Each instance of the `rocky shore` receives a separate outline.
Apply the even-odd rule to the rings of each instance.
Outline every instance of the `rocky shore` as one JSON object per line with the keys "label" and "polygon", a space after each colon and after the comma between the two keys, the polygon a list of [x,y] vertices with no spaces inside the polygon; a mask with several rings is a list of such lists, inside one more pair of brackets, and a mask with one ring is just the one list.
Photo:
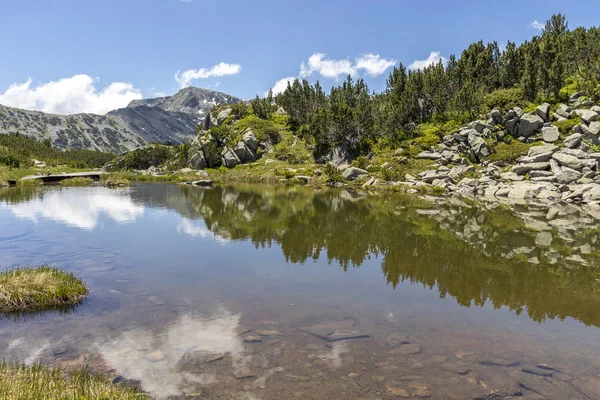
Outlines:
{"label": "rocky shore", "polygon": [[[445,136],[440,144],[419,154],[417,158],[434,161],[432,167],[416,176],[406,175],[405,181],[393,183],[409,187],[432,186],[444,188],[446,192],[472,197],[499,198],[505,197],[526,200],[535,199],[552,202],[562,201],[600,204],[600,175],[597,168],[600,158],[600,107],[588,101],[580,101],[578,96],[572,96],[571,105],[561,104],[553,114],[548,104],[544,104],[527,114],[517,107],[508,111],[504,116],[497,110],[492,110],[487,121],[474,121],[462,127],[454,134]],[[487,160],[490,155],[490,141],[505,141],[507,136],[522,143],[531,144],[526,155],[519,157],[516,164],[499,161],[492,162]],[[561,137],[560,123],[568,120],[579,121],[565,137]],[[586,106],[590,109],[579,108]]]}

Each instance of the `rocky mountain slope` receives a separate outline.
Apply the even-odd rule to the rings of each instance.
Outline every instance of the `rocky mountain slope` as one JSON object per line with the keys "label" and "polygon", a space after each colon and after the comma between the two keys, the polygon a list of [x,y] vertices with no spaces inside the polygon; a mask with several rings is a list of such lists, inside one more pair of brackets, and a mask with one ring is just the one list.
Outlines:
{"label": "rocky mountain slope", "polygon": [[188,87],[171,96],[153,99],[134,100],[125,108],[115,110],[103,115],[89,114],[59,115],[13,108],[0,105],[0,134],[19,133],[34,137],[38,140],[51,139],[54,147],[61,149],[88,149],[119,153],[135,149],[150,143],[183,143],[194,139],[196,125],[202,121],[213,105],[229,104],[240,102],[238,98],[223,93],[192,87]]}

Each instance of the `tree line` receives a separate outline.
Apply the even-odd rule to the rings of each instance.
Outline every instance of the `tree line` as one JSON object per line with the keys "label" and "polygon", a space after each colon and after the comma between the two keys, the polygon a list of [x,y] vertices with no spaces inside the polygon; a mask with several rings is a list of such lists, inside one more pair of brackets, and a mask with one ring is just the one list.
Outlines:
{"label": "tree line", "polygon": [[[318,82],[312,85],[305,80],[290,81],[286,90],[274,98],[275,104],[284,108],[289,116],[289,122],[303,138],[314,141],[317,153],[325,151],[333,145],[346,141],[359,151],[376,141],[388,141],[396,143],[414,137],[416,124],[427,122],[444,122],[450,120],[462,123],[494,107],[505,108],[524,104],[547,101],[554,103],[567,100],[570,94],[581,91],[591,96],[600,96],[600,29],[596,27],[569,30],[565,15],[558,14],[552,16],[541,33],[519,45],[509,41],[503,48],[496,42],[484,44],[482,40],[471,44],[457,57],[452,54],[444,64],[441,60],[422,69],[412,70],[401,64],[393,68],[386,82],[386,89],[380,94],[371,93],[363,79],[354,80],[349,76],[342,84],[333,87],[328,96]],[[271,93],[266,99],[254,99],[252,106],[258,116],[268,118],[273,111]]]}

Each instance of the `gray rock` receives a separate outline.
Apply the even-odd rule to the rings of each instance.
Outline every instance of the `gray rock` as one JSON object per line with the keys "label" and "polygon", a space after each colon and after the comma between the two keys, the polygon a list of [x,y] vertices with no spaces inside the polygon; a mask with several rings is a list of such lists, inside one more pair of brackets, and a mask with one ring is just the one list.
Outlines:
{"label": "gray rock", "polygon": [[550,177],[554,176],[554,173],[550,171],[542,170],[531,170],[530,173],[531,178]]}
{"label": "gray rock", "polygon": [[591,107],[590,106],[590,110],[600,114],[600,106],[596,105],[595,105]]}
{"label": "gray rock", "polygon": [[547,103],[541,104],[543,105],[538,106],[534,112],[535,116],[536,115],[543,119],[542,120],[546,122],[549,121],[549,109],[550,105]]}
{"label": "gray rock", "polygon": [[217,123],[220,125],[231,115],[232,111],[232,109],[231,108],[227,108],[224,110],[220,111],[217,117]]}
{"label": "gray rock", "polygon": [[568,154],[560,153],[556,153],[551,157],[558,162],[558,164],[564,167],[568,167],[575,170],[581,170],[584,166],[580,159],[574,156]]}
{"label": "gray rock", "polygon": [[549,160],[551,171],[555,174],[561,173],[562,171],[561,167],[560,166],[556,160],[552,159],[550,160]]}
{"label": "gray rock", "polygon": [[368,173],[367,171],[359,168],[353,167],[352,166],[347,168],[342,172],[342,175],[345,180],[349,180],[352,181],[363,175],[367,175]]}
{"label": "gray rock", "polygon": [[504,126],[509,134],[514,137],[518,137],[519,135],[519,119],[517,118],[513,118],[505,120],[504,125]]}
{"label": "gray rock", "polygon": [[333,165],[337,167],[348,164],[352,159],[352,155],[350,151],[350,147],[347,142],[343,142],[342,144],[335,146],[327,156],[326,159]]}
{"label": "gray rock", "polygon": [[516,116],[520,118],[521,117],[524,115],[524,111],[519,107],[514,107],[513,109],[516,114]]}
{"label": "gray rock", "polygon": [[557,110],[554,114],[559,116],[565,119],[569,119],[570,118],[572,113],[572,109],[568,106],[564,104],[560,104]]}
{"label": "gray rock", "polygon": [[425,151],[418,154],[417,157],[419,159],[437,160],[441,158],[442,158],[442,154],[441,154],[437,152],[431,152]]}
{"label": "gray rock", "polygon": [[469,130],[468,135],[468,142],[471,148],[475,153],[476,157],[486,157],[490,155],[489,150],[485,141],[476,130]]}
{"label": "gray rock", "polygon": [[581,142],[583,136],[579,133],[575,133],[570,135],[566,138],[565,139],[563,143],[565,147],[570,148],[574,148],[578,146]]}
{"label": "gray rock", "polygon": [[281,107],[280,107],[276,110],[276,114],[282,115],[286,115],[288,113]]}
{"label": "gray rock", "polygon": [[518,199],[524,199],[524,200],[536,198],[543,191],[556,193],[556,196],[560,197],[560,194],[556,188],[551,183],[541,182],[521,181],[523,182],[514,182],[508,195],[509,198]]}
{"label": "gray rock", "polygon": [[222,163],[228,168],[233,168],[241,163],[238,157],[234,151],[227,147],[225,147],[222,152]]}
{"label": "gray rock", "polygon": [[528,138],[540,130],[543,125],[544,120],[537,115],[526,114],[521,117],[519,125],[519,133],[526,138]]}
{"label": "gray rock", "polygon": [[537,146],[533,146],[529,148],[527,155],[529,157],[535,157],[541,154],[549,153],[553,153],[560,149],[559,148],[559,147],[554,145],[548,144],[544,144],[546,145]]}
{"label": "gray rock", "polygon": [[501,112],[499,110],[495,109],[493,109],[490,113],[490,117],[493,121],[495,124],[499,124],[501,122],[502,118]]}
{"label": "gray rock", "polygon": [[582,120],[588,124],[594,121],[597,121],[599,117],[599,113],[589,110],[576,110],[577,114],[579,114]]}
{"label": "gray rock", "polygon": [[567,167],[563,167],[560,173],[555,175],[558,183],[567,185],[580,179],[582,175],[581,173],[573,169]]}
{"label": "gray rock", "polygon": [[253,152],[247,147],[243,141],[238,141],[233,149],[238,158],[241,163],[247,163],[255,161],[256,158]]}
{"label": "gray rock", "polygon": [[574,191],[568,197],[567,195],[567,199],[579,199],[587,201],[595,201],[600,200],[600,184],[596,183],[589,183],[580,187]]}
{"label": "gray rock", "polygon": [[535,163],[521,164],[515,166],[512,168],[512,172],[516,173],[518,175],[524,175],[534,170],[547,170],[551,167],[550,166],[549,162],[539,162]]}
{"label": "gray rock", "polygon": [[600,121],[594,121],[588,125],[583,124],[579,126],[582,132],[586,137],[587,138],[591,140],[596,144],[598,144],[599,140],[600,132]]}
{"label": "gray rock", "polygon": [[242,139],[245,145],[246,145],[255,155],[258,149],[258,142],[256,137],[254,133],[250,130],[251,131],[247,131],[243,136]]}
{"label": "gray rock", "polygon": [[553,143],[559,140],[560,136],[560,132],[558,128],[554,126],[549,126],[551,127],[543,127],[542,130],[542,138],[545,142],[552,143]]}
{"label": "gray rock", "polygon": [[500,178],[504,180],[513,181],[522,181],[525,179],[523,175],[518,175],[514,172],[505,172],[501,174],[500,173]]}
{"label": "gray rock", "polygon": [[199,137],[196,137],[192,142],[190,146],[189,155],[188,166],[191,168],[201,170],[205,169],[207,166],[203,147],[204,147]]}

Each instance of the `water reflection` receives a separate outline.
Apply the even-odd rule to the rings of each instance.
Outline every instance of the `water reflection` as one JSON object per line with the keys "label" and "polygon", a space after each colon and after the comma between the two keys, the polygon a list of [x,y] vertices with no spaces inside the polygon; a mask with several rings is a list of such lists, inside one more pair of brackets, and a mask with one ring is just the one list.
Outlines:
{"label": "water reflection", "polygon": [[[243,369],[251,356],[244,355],[244,345],[237,331],[241,315],[232,313],[225,308],[221,308],[212,315],[205,317],[189,314],[181,316],[162,331],[141,328],[123,332],[115,339],[99,345],[99,351],[107,363],[116,369],[117,373],[139,382],[144,390],[160,399],[183,394],[182,389],[197,385],[206,386],[217,382],[217,372],[209,366],[211,362],[220,361],[227,357],[227,368],[235,370]],[[194,368],[201,368],[197,372]]]}
{"label": "water reflection", "polygon": [[457,303],[467,307],[491,304],[496,308],[508,307],[517,314],[525,313],[535,321],[571,317],[589,325],[600,326],[600,273],[596,266],[600,264],[600,252],[596,249],[600,238],[600,209],[596,207],[511,205],[464,202],[455,198],[405,197],[395,194],[371,195],[354,191],[315,190],[311,188],[244,185],[232,187],[216,187],[209,190],[187,186],[147,184],[116,192],[101,188],[69,190],[46,190],[34,195],[28,192],[20,193],[24,200],[18,203],[18,192],[8,188],[1,197],[14,204],[7,207],[17,216],[34,220],[41,216],[70,225],[88,229],[95,227],[102,213],[119,222],[133,221],[149,207],[176,211],[181,217],[174,226],[179,235],[215,240],[222,243],[247,240],[257,247],[279,247],[288,262],[299,263],[326,257],[327,261],[346,270],[359,267],[369,259],[376,258],[386,281],[395,288],[401,281],[419,284],[439,292],[440,297],[453,297]]}
{"label": "water reflection", "polygon": [[[30,220],[37,224],[40,218],[48,219],[71,226],[87,230],[94,229],[98,224],[99,219],[104,215],[119,223],[125,223],[132,222],[144,212],[144,207],[133,203],[129,197],[111,189],[99,188],[92,188],[75,190],[62,188],[61,189],[47,190],[36,192],[25,190],[22,194],[26,201],[11,205],[10,209],[15,216],[19,218]],[[7,201],[16,201],[15,197],[8,197]],[[6,195],[15,193],[7,191]],[[0,202],[0,208],[4,206]]]}

